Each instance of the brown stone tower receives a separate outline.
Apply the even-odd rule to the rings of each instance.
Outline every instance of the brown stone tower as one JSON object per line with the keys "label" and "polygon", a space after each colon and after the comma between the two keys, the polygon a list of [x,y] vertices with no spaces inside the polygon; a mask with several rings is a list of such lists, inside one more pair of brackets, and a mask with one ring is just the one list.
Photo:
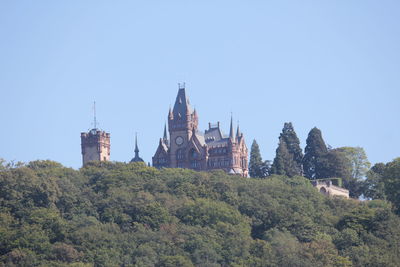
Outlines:
{"label": "brown stone tower", "polygon": [[93,129],[86,133],[87,132],[81,133],[81,143],[82,153],[83,165],[90,161],[110,161],[110,134],[105,132],[98,129]]}
{"label": "brown stone tower", "polygon": [[97,128],[96,114],[95,103],[94,104],[94,128],[88,132],[81,133],[81,145],[83,165],[84,165],[90,161],[110,161],[110,134]]}

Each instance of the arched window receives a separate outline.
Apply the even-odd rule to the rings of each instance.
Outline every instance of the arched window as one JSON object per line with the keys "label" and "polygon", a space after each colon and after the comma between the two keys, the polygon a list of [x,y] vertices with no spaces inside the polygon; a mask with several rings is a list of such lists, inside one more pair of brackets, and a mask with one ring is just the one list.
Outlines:
{"label": "arched window", "polygon": [[176,159],[179,160],[183,160],[185,157],[184,153],[184,149],[178,149],[176,153]]}
{"label": "arched window", "polygon": [[200,161],[200,156],[199,152],[197,152],[194,148],[189,151],[189,156],[191,167],[191,168],[196,169],[200,168],[200,164],[199,159]]}

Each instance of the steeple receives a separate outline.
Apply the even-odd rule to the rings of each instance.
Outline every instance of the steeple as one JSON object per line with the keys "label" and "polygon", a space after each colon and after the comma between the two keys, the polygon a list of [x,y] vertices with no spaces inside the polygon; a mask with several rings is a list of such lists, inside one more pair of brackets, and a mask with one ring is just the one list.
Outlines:
{"label": "steeple", "polygon": [[172,113],[174,118],[182,118],[186,119],[186,116],[191,114],[193,112],[192,111],[189,100],[186,96],[185,88],[185,84],[183,83],[184,84],[179,84],[179,89],[173,109]]}
{"label": "steeple", "polygon": [[240,135],[239,122],[238,122],[236,136],[237,139],[239,139]]}
{"label": "steeple", "polygon": [[135,133],[135,148],[134,153],[135,151],[135,157],[129,162],[144,162],[142,158],[140,158],[139,154],[139,150],[137,142],[137,133]]}
{"label": "steeple", "polygon": [[235,136],[234,138],[233,122],[233,118],[231,114],[230,130],[229,137],[231,140],[234,140]]}

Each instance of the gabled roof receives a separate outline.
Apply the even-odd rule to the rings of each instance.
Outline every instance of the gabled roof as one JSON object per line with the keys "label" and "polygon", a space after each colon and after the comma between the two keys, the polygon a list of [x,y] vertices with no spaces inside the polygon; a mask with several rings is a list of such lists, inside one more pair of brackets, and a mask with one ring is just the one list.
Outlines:
{"label": "gabled roof", "polygon": [[219,126],[217,127],[212,127],[205,131],[204,137],[206,144],[210,147],[223,146],[228,145],[229,139],[229,137],[225,137],[222,132]]}

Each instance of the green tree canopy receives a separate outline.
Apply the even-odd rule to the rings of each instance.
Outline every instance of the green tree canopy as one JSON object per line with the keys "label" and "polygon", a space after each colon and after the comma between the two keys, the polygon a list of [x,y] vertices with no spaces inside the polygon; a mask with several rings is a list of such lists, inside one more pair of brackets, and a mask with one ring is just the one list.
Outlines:
{"label": "green tree canopy", "polygon": [[[239,176],[229,175],[222,171],[198,172],[192,170],[167,168],[159,170],[139,163],[93,162],[76,171],[51,161],[36,161],[28,164],[2,168],[0,174],[0,266],[105,266],[259,266],[396,266],[400,259],[400,219],[392,210],[392,205],[384,200],[360,201],[326,197],[318,192],[306,178],[298,176],[291,177],[272,175],[267,179],[246,179]],[[386,165],[382,175],[388,196],[398,206],[399,159]],[[282,142],[282,152],[286,144]]]}
{"label": "green tree canopy", "polygon": [[302,167],[303,153],[301,148],[300,147],[300,141],[297,135],[291,122],[287,122],[289,123],[284,123],[284,126],[282,130],[281,136],[285,142],[289,153],[291,154],[295,163],[295,169],[291,172],[294,172],[296,176],[297,175],[302,175]]}
{"label": "green tree canopy", "polygon": [[368,159],[364,149],[361,147],[339,147],[341,148],[336,148],[337,151],[344,153],[351,165],[351,173],[353,178],[356,179],[360,180],[365,178],[367,173],[371,166],[371,164]]}
{"label": "green tree canopy", "polygon": [[279,137],[279,142],[278,147],[276,150],[276,155],[274,159],[273,163],[271,167],[271,173],[273,174],[282,175],[286,175],[290,177],[297,175],[298,175],[299,171],[296,162],[294,161],[293,154],[290,153],[287,147],[287,145],[284,138],[283,137]]}
{"label": "green tree canopy", "polygon": [[304,176],[310,179],[314,179],[321,175],[317,174],[318,167],[318,163],[321,157],[325,155],[328,151],[325,143],[322,137],[322,133],[318,128],[314,127],[309,133],[306,142],[305,153],[303,159],[303,164]]}
{"label": "green tree canopy", "polygon": [[250,177],[254,177],[263,178],[269,175],[269,166],[268,161],[263,161],[261,155],[260,151],[259,146],[255,139],[254,138],[251,148],[250,154],[249,169],[249,173]]}
{"label": "green tree canopy", "polygon": [[376,163],[367,173],[367,178],[364,183],[364,192],[363,192],[365,197],[371,199],[386,199],[385,190],[385,185],[383,179],[384,172],[386,168],[385,164],[383,163]]}
{"label": "green tree canopy", "polygon": [[390,162],[386,165],[385,171],[384,169],[383,179],[385,187],[385,193],[387,197],[387,199],[391,201],[394,205],[397,213],[400,214],[400,158],[397,158]]}

